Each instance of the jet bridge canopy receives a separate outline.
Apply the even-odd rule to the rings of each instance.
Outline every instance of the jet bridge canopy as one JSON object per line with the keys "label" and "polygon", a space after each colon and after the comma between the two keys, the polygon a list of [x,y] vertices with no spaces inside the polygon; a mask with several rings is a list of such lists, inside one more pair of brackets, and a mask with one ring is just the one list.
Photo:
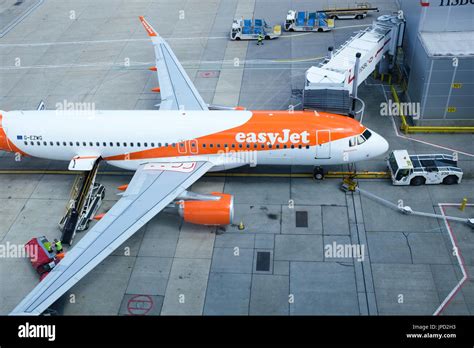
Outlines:
{"label": "jet bridge canopy", "polygon": [[[403,14],[390,16],[381,16],[368,28],[358,33],[343,44],[327,59],[318,66],[314,66],[307,70],[303,103],[305,108],[313,108],[344,112],[348,107],[349,103],[345,103],[352,91],[355,74],[356,54],[361,53],[357,82],[359,86],[374,70],[377,64],[384,60],[389,61],[388,57],[396,57],[397,47],[401,45],[404,26]],[[328,95],[333,101],[324,100]]]}

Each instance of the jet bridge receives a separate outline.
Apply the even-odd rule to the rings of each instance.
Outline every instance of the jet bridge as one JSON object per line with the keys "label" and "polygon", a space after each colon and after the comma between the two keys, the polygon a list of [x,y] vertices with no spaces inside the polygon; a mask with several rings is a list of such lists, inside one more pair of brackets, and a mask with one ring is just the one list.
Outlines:
{"label": "jet bridge", "polygon": [[307,70],[305,75],[306,79],[303,94],[303,108],[308,109],[314,109],[330,111],[346,114],[350,114],[354,107],[354,102],[357,97],[357,87],[375,70],[377,65],[380,73],[387,73],[394,65],[398,48],[402,45],[405,22],[403,14],[400,10],[397,15],[387,15],[381,16],[368,28],[358,33],[349,39],[334,52],[329,47],[329,56],[318,66],[314,66]]}

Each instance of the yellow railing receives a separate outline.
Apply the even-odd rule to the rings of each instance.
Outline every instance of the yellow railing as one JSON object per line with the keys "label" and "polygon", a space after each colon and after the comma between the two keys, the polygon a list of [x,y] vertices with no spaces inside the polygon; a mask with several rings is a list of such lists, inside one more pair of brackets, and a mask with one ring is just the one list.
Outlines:
{"label": "yellow railing", "polygon": [[399,108],[401,121],[402,123],[400,128],[405,134],[412,133],[474,133],[474,127],[464,126],[458,126],[460,127],[452,126],[410,126],[407,122],[406,117],[403,113],[402,109],[404,109],[400,107],[400,101],[397,93],[393,85],[390,85],[391,90],[394,101],[398,104]]}

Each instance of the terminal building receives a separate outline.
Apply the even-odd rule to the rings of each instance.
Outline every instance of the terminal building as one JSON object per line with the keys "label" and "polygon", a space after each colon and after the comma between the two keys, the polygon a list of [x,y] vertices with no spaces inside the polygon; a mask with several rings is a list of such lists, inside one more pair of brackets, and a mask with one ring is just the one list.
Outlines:
{"label": "terminal building", "polygon": [[404,14],[406,25],[403,46],[404,57],[403,66],[408,77],[406,98],[411,102],[419,103],[420,112],[419,119],[413,121],[416,125],[431,126],[474,126],[474,0],[399,0],[400,7]]}

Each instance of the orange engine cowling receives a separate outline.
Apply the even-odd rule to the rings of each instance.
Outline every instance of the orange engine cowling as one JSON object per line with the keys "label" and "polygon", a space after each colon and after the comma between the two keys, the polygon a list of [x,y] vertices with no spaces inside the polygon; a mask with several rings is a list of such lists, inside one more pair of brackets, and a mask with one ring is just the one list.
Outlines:
{"label": "orange engine cowling", "polygon": [[212,192],[211,195],[222,197],[218,200],[208,200],[210,201],[195,200],[179,201],[179,213],[186,222],[203,225],[227,225],[232,223],[234,212],[233,195],[216,192]]}

